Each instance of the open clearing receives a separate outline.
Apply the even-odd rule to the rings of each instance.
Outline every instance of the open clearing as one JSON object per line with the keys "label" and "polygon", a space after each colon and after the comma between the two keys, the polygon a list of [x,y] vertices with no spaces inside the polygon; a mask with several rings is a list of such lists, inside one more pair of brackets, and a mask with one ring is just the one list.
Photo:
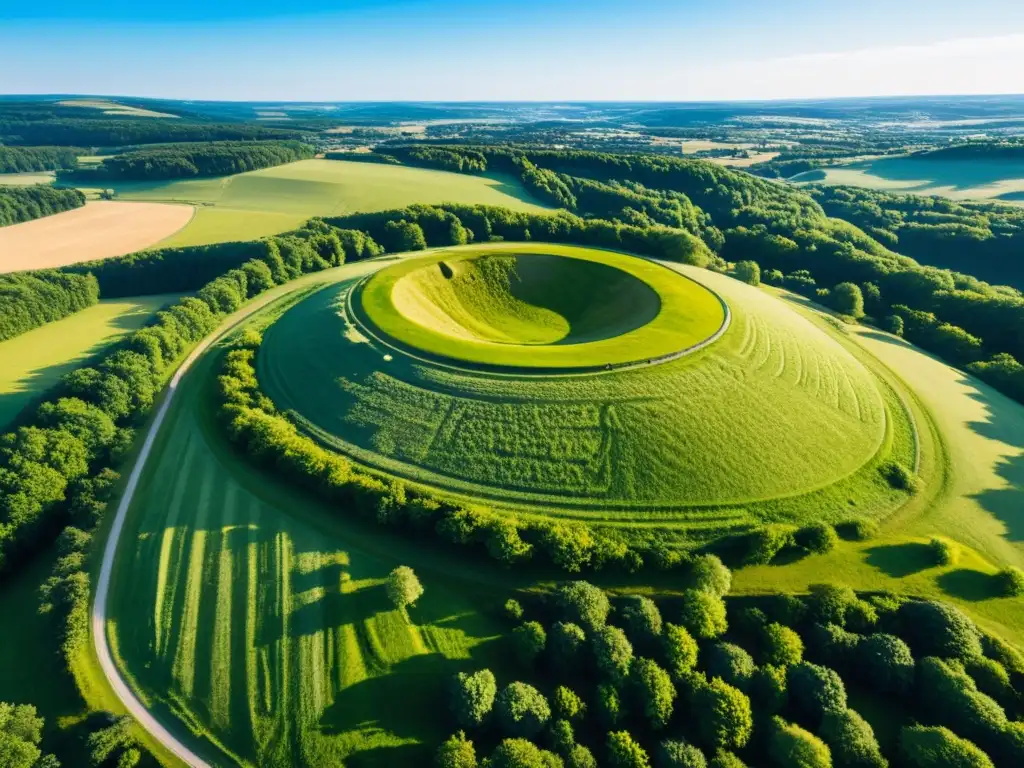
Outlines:
{"label": "open clearing", "polygon": [[55,172],[51,171],[40,171],[36,172],[12,173],[0,174],[0,186],[30,186],[38,184],[52,184],[55,178]]}
{"label": "open clearing", "polygon": [[122,255],[147,248],[164,239],[188,224],[194,214],[191,206],[109,201],[89,201],[83,207],[34,220],[0,228],[0,272],[60,267],[80,262]]}
{"label": "open clearing", "polygon": [[312,216],[332,216],[402,207],[415,203],[473,203],[498,205],[520,210],[543,210],[541,206],[530,200],[517,181],[495,177],[486,177],[415,168],[356,162],[313,159],[227,177],[167,182],[126,182],[114,185],[121,199],[186,203],[197,207],[196,217],[184,229],[160,244],[167,247],[253,239],[294,229]]}
{"label": "open clearing", "polygon": [[794,177],[793,182],[811,181],[833,185],[848,185],[888,191],[941,196],[957,199],[981,199],[998,198],[1009,200],[1024,192],[1024,161],[997,160],[989,161],[973,159],[968,161],[946,160],[927,160],[905,157],[889,157],[835,167],[818,169]]}
{"label": "open clearing", "polygon": [[56,383],[63,374],[81,365],[83,361],[96,354],[105,346],[129,332],[143,326],[158,309],[177,300],[178,295],[157,295],[134,298],[102,301],[75,314],[0,343],[0,421],[0,428],[7,424],[30,402]]}
{"label": "open clearing", "polygon": [[137,117],[168,118],[177,119],[178,115],[150,110],[126,105],[103,99],[75,99],[56,102],[61,106],[98,110],[105,114],[114,116]]}

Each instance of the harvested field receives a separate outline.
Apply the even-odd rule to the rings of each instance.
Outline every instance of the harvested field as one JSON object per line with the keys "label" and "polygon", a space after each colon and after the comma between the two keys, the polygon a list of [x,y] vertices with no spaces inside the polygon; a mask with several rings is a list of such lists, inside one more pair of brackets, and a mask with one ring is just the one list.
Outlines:
{"label": "harvested field", "polygon": [[193,207],[186,205],[109,201],[89,202],[81,208],[19,224],[0,228],[0,272],[5,272],[58,267],[80,262],[117,256],[144,249],[165,239],[188,224],[193,215]]}

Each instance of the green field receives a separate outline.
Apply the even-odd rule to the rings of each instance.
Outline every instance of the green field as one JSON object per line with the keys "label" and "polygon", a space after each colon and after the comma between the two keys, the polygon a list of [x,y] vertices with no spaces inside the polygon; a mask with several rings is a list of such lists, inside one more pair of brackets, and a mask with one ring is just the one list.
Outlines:
{"label": "green field", "polygon": [[1002,199],[1008,201],[1017,200],[1024,191],[1024,161],[998,160],[926,160],[910,157],[885,158],[815,170],[793,177],[792,181],[856,186],[887,191],[942,196],[957,199]]}
{"label": "green field", "polygon": [[599,368],[655,359],[679,353],[706,341],[722,328],[727,316],[719,298],[700,284],[646,260],[607,251],[545,244],[541,245],[487,246],[444,250],[419,258],[405,260],[374,275],[361,290],[357,302],[372,327],[405,348],[465,363],[521,369]]}
{"label": "green field", "polygon": [[227,177],[165,182],[124,182],[114,185],[120,199],[186,203],[197,206],[196,215],[188,226],[160,244],[164,246],[181,246],[240,240],[250,240],[296,228],[312,216],[337,216],[351,213],[403,207],[413,203],[474,203],[498,205],[520,210],[540,210],[515,180],[496,177],[475,176],[423,169],[366,163],[313,159]]}
{"label": "green field", "polygon": [[347,281],[322,290],[284,314],[266,332],[257,364],[261,386],[281,409],[291,411],[311,435],[366,465],[453,493],[555,514],[622,526],[627,533],[670,527],[674,535],[697,541],[767,519],[840,519],[854,515],[884,516],[904,496],[888,487],[877,466],[889,457],[913,466],[913,437],[899,399],[843,345],[773,297],[727,277],[699,269],[678,267],[682,273],[712,288],[732,309],[732,323],[720,340],[694,354],[663,364],[594,375],[558,376],[487,375],[408,358],[387,346],[381,347],[345,323]]}
{"label": "green field", "polygon": [[84,361],[121,336],[144,325],[155,311],[177,299],[177,295],[157,295],[134,298],[103,301],[71,316],[0,343],[0,416],[0,427],[7,424],[30,402],[56,383],[63,374],[82,365]]}

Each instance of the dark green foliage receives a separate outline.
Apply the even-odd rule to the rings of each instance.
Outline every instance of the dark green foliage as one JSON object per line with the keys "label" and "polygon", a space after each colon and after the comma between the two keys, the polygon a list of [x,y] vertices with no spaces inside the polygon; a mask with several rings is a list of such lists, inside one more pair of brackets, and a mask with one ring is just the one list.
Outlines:
{"label": "dark green foliage", "polygon": [[641,709],[652,730],[659,730],[665,727],[672,715],[676,691],[668,673],[652,660],[644,658],[634,660],[630,669],[630,680]]}
{"label": "dark green foliage", "polygon": [[701,686],[696,692],[693,705],[693,710],[701,713],[697,726],[702,742],[711,749],[726,748],[731,749],[742,748],[749,740],[752,732],[753,724],[750,700],[741,691],[719,679],[715,678],[706,685]]}
{"label": "dark green foliage", "polygon": [[835,711],[825,712],[818,735],[830,746],[834,768],[887,768],[888,762],[881,753],[878,742],[870,725],[854,710],[847,709],[839,712]]}
{"label": "dark green foliage", "polygon": [[994,768],[992,761],[986,754],[971,742],[958,736],[946,728],[940,727],[911,726],[902,728],[900,735],[900,752],[907,764],[913,768]]}
{"label": "dark green foliage", "polygon": [[42,755],[39,746],[42,740],[44,722],[43,718],[37,716],[35,708],[30,705],[16,705],[0,701],[0,758],[5,768],[33,768],[56,765],[51,755]]}
{"label": "dark green foliage", "polygon": [[573,691],[565,686],[558,686],[552,696],[552,708],[555,716],[563,720],[574,721],[582,719],[586,711],[586,706],[581,698]]}
{"label": "dark green foliage", "polygon": [[612,727],[620,721],[626,712],[620,695],[614,685],[607,683],[601,683],[596,690],[596,699],[598,716],[602,724],[607,727]]}
{"label": "dark green foliage", "polygon": [[680,618],[682,624],[692,636],[698,639],[711,639],[724,633],[727,628],[726,609],[722,598],[715,594],[704,590],[686,590],[683,594],[683,605]]}
{"label": "dark green foliage", "polygon": [[556,600],[562,614],[566,620],[577,624],[589,631],[601,627],[606,623],[610,608],[610,603],[607,596],[601,589],[583,581],[575,581],[561,585],[556,592]]}
{"label": "dark green foliage", "polygon": [[422,250],[428,246],[422,229],[417,223],[401,220],[387,222],[382,233],[381,243],[388,252],[400,252]]}
{"label": "dark green foliage", "polygon": [[964,661],[965,671],[970,675],[981,692],[991,697],[1005,707],[1016,699],[1016,695],[1012,685],[1010,675],[1003,665],[994,659],[983,657],[975,657]]}
{"label": "dark green foliage", "polygon": [[709,761],[709,768],[746,768],[746,764],[730,751],[719,749]]}
{"label": "dark green foliage", "polygon": [[513,736],[532,737],[539,733],[550,718],[550,708],[544,696],[534,687],[522,682],[514,682],[505,687],[497,696],[495,702],[495,712],[504,732]]}
{"label": "dark green foliage", "polygon": [[761,273],[759,265],[755,261],[746,260],[737,262],[734,273],[737,279],[754,286],[760,285],[761,279]]}
{"label": "dark green foliage", "polygon": [[434,761],[434,768],[476,768],[478,763],[473,742],[467,739],[464,731],[459,731],[443,742],[437,751]]}
{"label": "dark green foliage", "polygon": [[[56,188],[46,184],[25,186],[0,186],[0,226],[4,226],[32,220],[83,206],[85,202],[85,195],[78,190]],[[0,146],[0,163],[2,163],[3,148]]]}
{"label": "dark green foliage", "polygon": [[507,738],[500,743],[486,763],[489,768],[562,768],[563,763],[557,756],[550,752],[541,749],[531,742],[523,738]]}
{"label": "dark green foliage", "polygon": [[[87,154],[86,150],[74,147],[58,147],[42,146],[20,147],[0,145],[0,173],[24,173],[72,168],[76,167],[78,155]],[[32,142],[41,144],[47,142]]]}
{"label": "dark green foliage", "polygon": [[860,679],[883,694],[901,695],[909,691],[914,679],[915,662],[909,646],[899,638],[889,634],[873,634],[861,640],[856,649],[856,658],[863,673]]}
{"label": "dark green foliage", "polygon": [[932,538],[928,545],[929,553],[934,563],[939,566],[944,566],[952,564],[956,562],[958,554],[956,546],[947,540],[936,538]]}
{"label": "dark green foliage", "polygon": [[787,672],[785,667],[779,666],[766,665],[756,669],[750,683],[750,695],[758,711],[768,714],[774,714],[780,712],[785,706],[788,700],[787,683]]}
{"label": "dark green foliage", "polygon": [[809,732],[794,724],[788,723],[775,716],[768,746],[768,753],[774,764],[782,768],[831,768],[832,763],[830,750],[826,744]]}
{"label": "dark green foliage", "polygon": [[853,590],[845,586],[830,584],[814,584],[809,587],[810,595],[807,600],[808,608],[811,616],[822,624],[829,623],[845,627],[848,611],[859,602]]}
{"label": "dark green foliage", "polygon": [[114,719],[111,725],[90,734],[85,742],[89,752],[91,766],[115,765],[119,768],[133,768],[141,758],[141,746],[131,731],[134,722],[130,715],[123,715]]}
{"label": "dark green foliage", "polygon": [[570,622],[558,622],[551,627],[548,638],[548,645],[553,662],[560,668],[568,670],[574,670],[579,662],[581,653],[586,641],[586,636],[581,627]]}
{"label": "dark green foliage", "polygon": [[548,526],[543,533],[541,545],[547,552],[552,561],[559,567],[569,573],[578,573],[592,563],[596,543],[589,528],[585,525],[560,523]]}
{"label": "dark green foliage", "polygon": [[838,542],[838,536],[834,528],[826,523],[815,523],[800,528],[794,534],[795,544],[811,553],[820,554],[832,551]]}
{"label": "dark green foliage", "polygon": [[880,471],[893,488],[906,491],[910,493],[914,493],[918,491],[920,487],[920,480],[912,471],[898,462],[890,461],[884,464],[880,467]]}
{"label": "dark green foliage", "polygon": [[698,656],[698,646],[696,641],[684,627],[671,624],[665,624],[663,637],[664,657],[667,663],[668,672],[678,681],[695,668]]}
{"label": "dark green foliage", "polygon": [[563,719],[559,719],[552,722],[548,730],[548,740],[552,749],[557,753],[563,755],[568,754],[571,750],[575,743],[575,736],[572,725],[568,720]]}
{"label": "dark green foliage", "polygon": [[707,761],[702,751],[695,746],[682,741],[674,740],[665,740],[660,743],[655,762],[656,768],[707,768]]}
{"label": "dark green foliage", "polygon": [[604,676],[613,682],[618,683],[624,680],[628,676],[633,657],[633,647],[622,630],[614,626],[606,625],[594,631],[590,637],[592,651],[597,668]]}
{"label": "dark green foliage", "polygon": [[459,725],[470,729],[480,725],[493,708],[497,689],[495,678],[491,670],[483,669],[472,673],[461,672],[456,675],[453,681],[450,694],[451,708]]}
{"label": "dark green foliage", "polygon": [[637,643],[652,643],[662,634],[662,616],[656,604],[649,598],[642,596],[630,596],[623,599],[619,612],[627,628],[630,638]]}
{"label": "dark green foliage", "polygon": [[755,664],[749,653],[742,648],[734,644],[725,642],[718,642],[709,646],[705,652],[705,668],[709,678],[720,678],[731,685],[742,690],[746,690],[755,669]]}
{"label": "dark green foliage", "polygon": [[830,296],[833,308],[843,315],[858,319],[864,316],[864,299],[860,286],[849,282],[844,282],[835,286],[832,290]]}
{"label": "dark green foliage", "polygon": [[900,606],[897,615],[900,627],[900,636],[909,644],[915,655],[966,658],[981,655],[981,635],[974,623],[958,609],[948,604],[935,601],[911,600]]}
{"label": "dark green foliage", "polygon": [[999,571],[994,577],[997,594],[1004,597],[1016,597],[1024,595],[1024,573],[1018,567],[1010,566]]}
{"label": "dark green foliage", "polygon": [[96,279],[87,275],[72,275],[49,270],[29,272],[0,275],[0,341],[7,340],[27,331],[70,315],[82,309],[96,304],[99,298],[99,289]]}
{"label": "dark green foliage", "polygon": [[569,753],[565,758],[565,768],[597,768],[597,763],[592,753],[587,747],[578,744],[573,746]]}
{"label": "dark green foliage", "polygon": [[787,672],[789,696],[796,712],[800,715],[801,721],[816,729],[827,711],[841,711],[846,709],[846,692],[842,679],[834,670],[807,662],[789,667]]}
{"label": "dark green foliage", "polygon": [[506,601],[503,608],[506,617],[514,621],[519,621],[523,618],[524,612],[520,603],[516,600],[511,598]]}
{"label": "dark green foliage", "polygon": [[855,653],[863,637],[856,633],[849,632],[835,624],[816,624],[810,627],[807,633],[807,645],[808,655],[812,658],[834,668],[841,669],[849,669],[855,660]]}
{"label": "dark green foliage", "polygon": [[731,587],[732,575],[730,571],[717,556],[710,554],[696,556],[690,563],[690,576],[692,588],[705,590],[720,596],[727,595]]}
{"label": "dark green foliage", "polygon": [[523,624],[513,630],[512,637],[516,655],[522,665],[530,667],[545,649],[547,638],[546,632],[541,624],[535,621],[531,621]]}
{"label": "dark green foliage", "polygon": [[773,525],[757,529],[746,535],[743,542],[743,563],[748,565],[769,564],[780,551],[791,544],[793,540],[793,534],[791,528]]}
{"label": "dark green foliage", "polygon": [[765,626],[761,634],[761,650],[763,662],[770,665],[785,666],[796,664],[802,660],[804,647],[803,643],[799,635],[793,630],[779,623],[772,623]]}
{"label": "dark green foliage", "polygon": [[883,329],[896,336],[903,337],[905,326],[902,316],[895,314],[893,314],[886,317],[883,324]]}
{"label": "dark green foliage", "polygon": [[607,742],[608,764],[611,768],[650,768],[650,760],[645,750],[636,742],[628,731],[618,731],[608,733]]}

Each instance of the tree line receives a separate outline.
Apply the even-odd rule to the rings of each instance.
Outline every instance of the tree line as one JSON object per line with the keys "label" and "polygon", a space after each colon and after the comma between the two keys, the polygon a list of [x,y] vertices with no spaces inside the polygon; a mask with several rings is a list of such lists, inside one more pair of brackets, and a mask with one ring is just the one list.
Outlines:
{"label": "tree line", "polygon": [[0,275],[0,342],[9,339],[50,322],[66,317],[99,301],[99,287],[95,278],[90,275],[69,274],[53,270]]}
{"label": "tree line", "polygon": [[49,185],[42,184],[26,186],[0,186],[0,226],[19,223],[80,207],[85,204],[85,195],[78,190],[56,188]]}
{"label": "tree line", "polygon": [[98,182],[110,180],[153,180],[228,175],[279,165],[313,157],[315,152],[312,146],[296,141],[243,141],[169,144],[158,147],[135,149],[106,158],[97,166],[65,172],[59,177],[80,182]]}
{"label": "tree line", "polygon": [[22,173],[76,168],[78,155],[88,154],[86,150],[75,147],[56,147],[46,146],[22,147],[0,146],[0,173]]}

